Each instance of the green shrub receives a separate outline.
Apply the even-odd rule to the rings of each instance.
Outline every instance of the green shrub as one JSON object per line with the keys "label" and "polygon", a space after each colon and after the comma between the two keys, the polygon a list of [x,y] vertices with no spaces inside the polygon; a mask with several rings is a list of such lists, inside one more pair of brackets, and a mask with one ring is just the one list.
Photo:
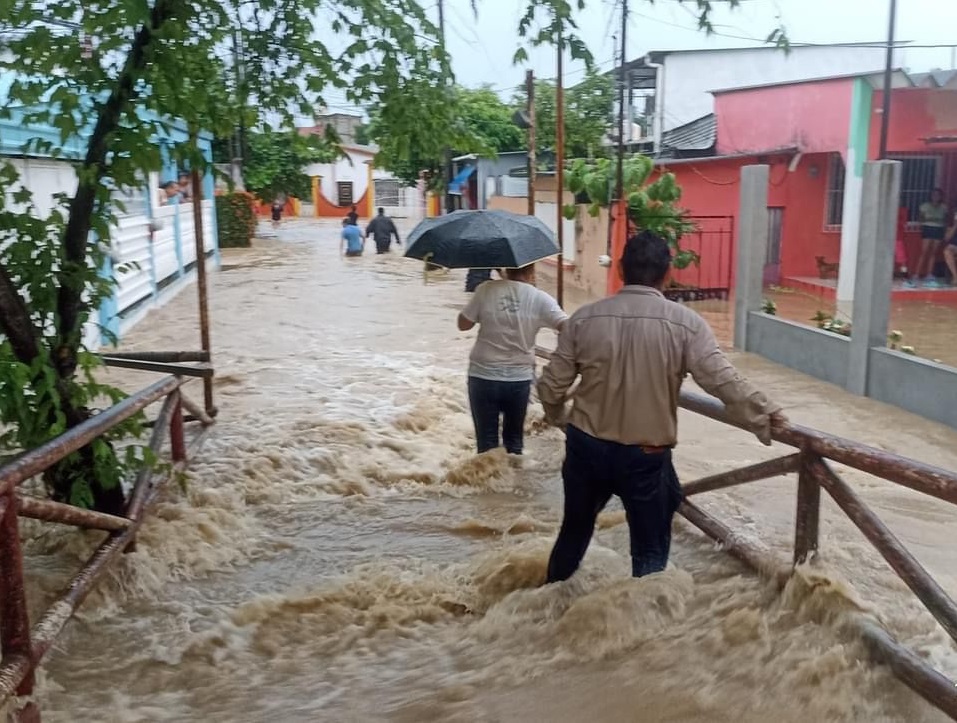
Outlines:
{"label": "green shrub", "polygon": [[221,248],[249,247],[257,226],[257,218],[255,212],[256,199],[248,192],[234,192],[216,196],[216,208],[219,243]]}

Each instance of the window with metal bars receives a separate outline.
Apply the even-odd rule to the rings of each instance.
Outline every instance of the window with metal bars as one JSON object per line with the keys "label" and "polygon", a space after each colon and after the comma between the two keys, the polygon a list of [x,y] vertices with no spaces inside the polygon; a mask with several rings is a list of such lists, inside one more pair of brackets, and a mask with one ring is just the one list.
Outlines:
{"label": "window with metal bars", "polygon": [[392,179],[374,179],[375,203],[378,206],[396,207],[401,205],[400,201],[401,185],[399,181]]}
{"label": "window with metal bars", "polygon": [[902,162],[901,190],[901,206],[907,210],[907,221],[909,225],[919,224],[920,214],[920,206],[929,200],[933,190],[940,186],[940,156],[900,156],[890,156],[890,160],[898,160]]}
{"label": "window with metal bars", "polygon": [[845,179],[846,175],[844,161],[840,153],[833,153],[829,155],[826,197],[826,205],[825,228],[829,230],[839,230],[842,224]]}
{"label": "window with metal bars", "polygon": [[345,207],[353,205],[354,201],[353,190],[353,183],[350,181],[342,181],[337,183],[337,205],[341,207]]}

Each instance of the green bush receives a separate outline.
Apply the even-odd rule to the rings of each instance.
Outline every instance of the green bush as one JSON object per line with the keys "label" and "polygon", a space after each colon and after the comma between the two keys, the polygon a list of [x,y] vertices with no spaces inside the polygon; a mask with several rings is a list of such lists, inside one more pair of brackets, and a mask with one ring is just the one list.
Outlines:
{"label": "green bush", "polygon": [[248,192],[235,192],[216,196],[216,208],[219,243],[221,248],[249,247],[257,226],[257,218],[255,212],[256,199]]}

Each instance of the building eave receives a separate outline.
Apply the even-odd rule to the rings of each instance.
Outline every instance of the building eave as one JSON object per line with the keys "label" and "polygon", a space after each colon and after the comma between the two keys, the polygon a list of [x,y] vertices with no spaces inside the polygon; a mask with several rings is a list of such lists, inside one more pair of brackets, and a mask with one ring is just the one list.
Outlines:
{"label": "building eave", "polygon": [[719,161],[738,160],[767,156],[794,156],[801,152],[799,148],[793,146],[759,151],[752,151],[730,154],[673,159],[665,158],[654,158],[654,165],[658,167],[707,163]]}

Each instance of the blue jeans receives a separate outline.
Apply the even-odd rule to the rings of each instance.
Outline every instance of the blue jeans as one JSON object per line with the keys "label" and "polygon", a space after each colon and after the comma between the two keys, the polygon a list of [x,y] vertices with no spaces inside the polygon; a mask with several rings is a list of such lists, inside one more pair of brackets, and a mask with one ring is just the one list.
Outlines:
{"label": "blue jeans", "polygon": [[508,453],[518,455],[522,454],[524,425],[530,394],[531,380],[515,382],[490,380],[469,376],[468,381],[469,400],[475,430],[478,454],[500,447],[499,432],[500,418],[502,422],[502,439]]}
{"label": "blue jeans", "polygon": [[563,522],[549,561],[547,582],[567,580],[577,569],[590,543],[598,515],[613,495],[620,497],[629,525],[633,575],[637,577],[664,570],[667,564],[670,548],[672,518],[682,499],[682,494],[669,450],[649,453],[636,446],[625,445],[593,437],[570,425],[567,427],[566,456],[562,470],[565,497]]}

